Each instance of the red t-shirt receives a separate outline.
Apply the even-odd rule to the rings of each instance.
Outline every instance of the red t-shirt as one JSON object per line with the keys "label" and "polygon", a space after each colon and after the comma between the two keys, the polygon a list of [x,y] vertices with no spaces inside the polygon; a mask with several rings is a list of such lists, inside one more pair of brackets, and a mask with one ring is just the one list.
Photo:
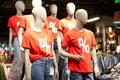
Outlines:
{"label": "red t-shirt", "polygon": [[49,26],[47,26],[48,28],[47,29],[51,31],[54,39],[55,41],[57,37],[57,31],[59,28],[60,24],[60,20],[56,18],[53,18],[49,16],[48,15],[47,20]]}
{"label": "red t-shirt", "polygon": [[96,43],[95,38],[93,32],[89,31],[91,30],[83,29],[83,32],[81,32],[74,28],[74,29],[71,30],[66,33],[63,39],[62,46],[66,47],[68,48],[68,52],[71,54],[77,54],[82,56],[86,58],[84,60],[80,60],[79,62],[75,60],[68,58],[68,66],[71,72],[83,72],[83,73],[87,72],[91,72],[93,71],[92,68],[91,53],[91,47],[95,45]]}
{"label": "red t-shirt", "polygon": [[22,46],[23,48],[27,48],[30,49],[30,61],[32,62],[38,59],[49,57],[53,57],[52,48],[53,38],[51,32],[47,30],[43,29],[44,30],[37,32],[39,31],[34,31],[34,30],[30,28],[26,30],[23,37]]}
{"label": "red t-shirt", "polygon": [[75,27],[76,21],[76,20],[71,18],[65,17],[67,18],[61,19],[61,28],[60,28],[63,34],[63,37],[67,31],[73,29]]}
{"label": "red t-shirt", "polygon": [[20,21],[24,18],[18,16],[14,15],[15,16],[11,16],[8,21],[8,27],[11,28],[12,28],[13,32],[12,31],[13,35],[13,36],[17,36],[18,34]]}

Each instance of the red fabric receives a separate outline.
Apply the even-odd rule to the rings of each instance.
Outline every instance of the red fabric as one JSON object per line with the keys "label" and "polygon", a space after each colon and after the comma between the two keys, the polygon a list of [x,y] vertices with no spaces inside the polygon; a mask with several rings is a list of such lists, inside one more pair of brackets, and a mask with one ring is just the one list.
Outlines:
{"label": "red fabric", "polygon": [[72,54],[77,54],[82,56],[86,58],[84,60],[80,60],[79,62],[75,60],[69,58],[68,61],[68,66],[70,70],[70,71],[75,72],[92,72],[91,52],[91,47],[95,45],[96,43],[95,38],[93,32],[89,31],[91,30],[84,29],[83,32],[81,32],[75,29],[75,28],[71,30],[66,33],[63,39],[62,46],[63,46],[68,48],[68,52]]}
{"label": "red fabric", "polygon": [[47,18],[48,26],[49,24],[48,29],[48,31],[49,29],[52,33],[54,40],[57,38],[57,31],[59,28],[60,22],[59,24],[60,20],[59,19],[50,17],[49,15]]}
{"label": "red fabric", "polygon": [[73,29],[75,27],[76,21],[77,20],[73,19],[67,17],[63,19],[61,19],[61,28],[60,28],[63,34],[63,37],[65,33],[69,30]]}
{"label": "red fabric", "polygon": [[11,28],[12,28],[13,32],[12,31],[13,35],[13,36],[17,36],[18,34],[20,21],[22,20],[22,17],[19,17],[15,15],[16,16],[11,16],[8,21],[8,27]]}
{"label": "red fabric", "polygon": [[25,48],[31,49],[30,50],[30,58],[31,62],[32,62],[38,59],[48,57],[53,57],[52,48],[53,39],[52,35],[50,31],[44,29],[40,32],[35,31],[30,28],[31,29],[28,29],[25,31],[22,43],[22,47]]}

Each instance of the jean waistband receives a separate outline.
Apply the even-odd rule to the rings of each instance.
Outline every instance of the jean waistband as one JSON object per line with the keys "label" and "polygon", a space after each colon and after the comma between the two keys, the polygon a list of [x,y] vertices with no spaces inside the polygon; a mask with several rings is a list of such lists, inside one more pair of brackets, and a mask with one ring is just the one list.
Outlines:
{"label": "jean waistband", "polygon": [[51,62],[53,59],[53,57],[49,57],[51,58],[41,58],[32,62],[34,65],[34,63],[47,62]]}

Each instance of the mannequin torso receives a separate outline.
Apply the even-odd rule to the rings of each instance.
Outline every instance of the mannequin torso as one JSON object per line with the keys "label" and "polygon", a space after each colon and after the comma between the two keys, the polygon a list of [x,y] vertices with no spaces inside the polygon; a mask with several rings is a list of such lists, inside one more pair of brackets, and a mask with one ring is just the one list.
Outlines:
{"label": "mannequin torso", "polygon": [[9,33],[9,46],[10,50],[9,48],[11,55],[13,53],[12,50],[12,41],[13,39],[13,44],[15,56],[16,60],[15,58],[15,65],[13,62],[13,66],[14,64],[15,66],[14,70],[15,68],[15,72],[12,72],[16,75],[14,75],[15,77],[14,78],[18,80],[20,79],[20,70],[21,72],[20,68],[21,56],[21,52],[19,46],[20,48],[19,44],[18,37],[19,26],[20,22],[21,21],[23,16],[22,13],[24,11],[25,7],[25,5],[23,1],[16,1],[15,5],[16,11],[16,15],[10,17],[8,21]]}
{"label": "mannequin torso", "polygon": [[57,8],[58,10],[57,5],[53,4],[51,4],[50,7],[50,11],[51,15],[47,17],[47,22],[48,24],[47,29],[51,31],[53,35],[54,39],[55,41],[57,37],[57,31],[59,28],[59,20],[60,19],[56,18],[57,14]]}
{"label": "mannequin torso", "polygon": [[[22,40],[22,36],[25,30],[31,28],[32,27],[35,20],[34,19],[33,15],[31,14],[27,15],[25,15],[23,16],[23,20],[21,20],[20,24],[20,28],[18,34],[20,44],[21,46]],[[42,6],[42,1],[40,0],[32,0],[32,4],[33,8],[37,6]]]}
{"label": "mannequin torso", "polygon": [[[69,58],[68,59],[68,65],[70,66],[68,66],[71,72],[72,75],[72,72],[77,73],[86,73],[93,72],[92,69],[92,65],[91,63],[93,59],[93,61],[95,66],[94,65],[94,69],[95,73],[100,71],[99,70],[97,63],[97,60],[95,47],[96,43],[94,35],[92,31],[88,30],[83,28],[83,25],[87,22],[88,16],[87,11],[86,11],[83,9],[78,9],[75,14],[76,20],[76,25],[74,29],[68,31],[64,37],[63,39],[62,46],[66,48],[69,47],[68,52],[75,55],[76,54],[78,54],[82,56],[83,58],[84,56],[84,59],[79,61],[77,64]],[[89,79],[93,80],[93,76],[92,75]],[[72,65],[77,66],[76,68],[74,67],[75,68],[71,67],[74,66]],[[82,79],[80,78],[76,78],[78,77],[74,78],[75,79]],[[84,76],[85,77],[81,76],[85,79],[87,78]],[[70,75],[72,76],[71,78],[74,76]],[[79,66],[82,65],[84,66]],[[92,57],[92,59],[90,58]],[[87,74],[86,75],[87,77]]]}
{"label": "mannequin torso", "polygon": [[66,6],[66,8],[68,15],[66,18],[61,19],[61,24],[62,22],[61,26],[63,37],[65,33],[69,30],[73,29],[75,27],[76,21],[74,17],[75,8],[75,4],[73,3],[68,3]]}
{"label": "mannequin torso", "polygon": [[[29,63],[29,54],[30,56],[30,61],[32,62],[32,66],[34,66],[35,68],[37,62],[38,69],[36,66],[38,73],[36,73],[36,69],[32,67],[31,68],[32,72],[33,71],[32,77],[31,78],[36,80],[44,80],[44,77],[43,77],[41,73],[43,72],[40,71],[43,71],[44,72],[43,70],[47,71],[45,70],[51,70],[49,69],[53,68],[54,69],[52,64],[53,64],[54,61],[54,65],[55,69],[57,69],[57,65],[55,61],[56,61],[54,57],[55,55],[53,51],[53,45],[52,47],[53,39],[51,32],[50,32],[47,30],[43,29],[45,21],[46,21],[46,16],[47,16],[45,8],[41,6],[37,6],[33,8],[32,13],[34,17],[35,21],[33,27],[29,29],[26,30],[24,34],[24,37],[22,42],[22,46],[25,50],[25,68],[26,76],[27,80],[30,79],[29,69],[28,71]],[[40,70],[41,67],[44,66],[44,65],[45,64],[39,64],[39,62],[37,61],[39,61],[46,64],[46,59],[47,60],[48,60],[47,64],[50,65],[47,69],[44,67],[42,69],[42,70]],[[48,73],[43,73],[44,76],[45,74],[46,76],[45,78],[49,78],[53,79],[53,75],[52,77],[53,74],[51,75],[46,74]],[[45,65],[46,67],[48,65]],[[29,43],[31,44],[26,44]],[[53,58],[53,63],[52,61]],[[50,77],[48,76],[52,76]]]}

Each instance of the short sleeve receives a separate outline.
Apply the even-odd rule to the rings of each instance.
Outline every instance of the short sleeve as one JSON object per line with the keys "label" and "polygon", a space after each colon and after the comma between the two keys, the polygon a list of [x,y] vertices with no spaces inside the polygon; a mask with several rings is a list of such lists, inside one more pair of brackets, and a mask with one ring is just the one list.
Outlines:
{"label": "short sleeve", "polygon": [[25,24],[26,24],[24,17],[22,17],[24,18],[20,20],[20,25],[18,26],[25,28]]}
{"label": "short sleeve", "polygon": [[62,42],[62,46],[65,47],[69,46],[70,38],[67,32],[64,37]]}
{"label": "short sleeve", "polygon": [[10,28],[12,28],[12,22],[11,18],[9,18],[7,26]]}
{"label": "short sleeve", "polygon": [[60,20],[59,23],[58,31],[62,31],[62,28],[63,24]]}

